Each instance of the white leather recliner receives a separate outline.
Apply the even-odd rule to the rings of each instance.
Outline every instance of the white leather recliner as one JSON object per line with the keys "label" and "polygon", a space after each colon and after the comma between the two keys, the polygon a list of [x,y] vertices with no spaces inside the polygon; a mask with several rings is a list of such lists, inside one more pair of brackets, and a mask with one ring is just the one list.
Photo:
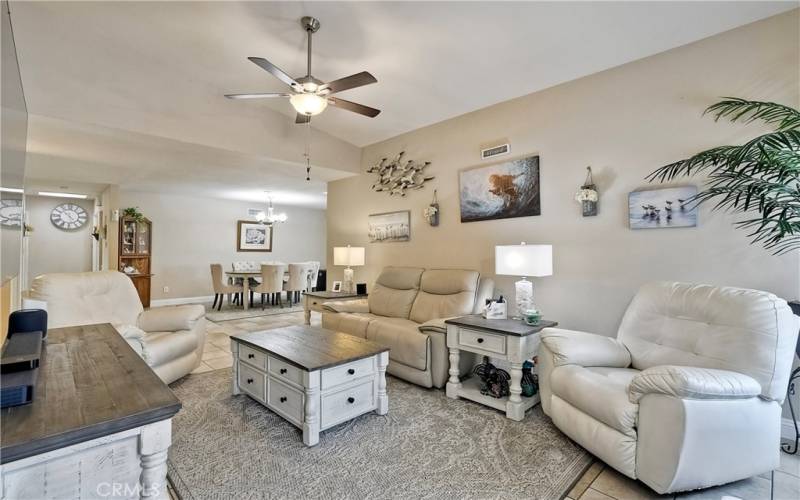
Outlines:
{"label": "white leather recliner", "polygon": [[144,310],[132,281],[122,273],[114,271],[76,273],[55,273],[38,276],[33,283],[24,307],[45,307],[48,313],[48,328],[104,323],[111,323],[114,327],[165,383],[170,383],[193,371],[201,362],[206,335],[205,310],[202,305],[187,305]]}
{"label": "white leather recliner", "polygon": [[543,410],[561,431],[621,473],[645,483],[659,494],[714,486],[768,472],[779,467],[780,419],[798,333],[798,321],[784,300],[764,291],[669,282],[643,285],[629,306],[615,338],[549,327],[542,332],[539,354],[539,376]]}

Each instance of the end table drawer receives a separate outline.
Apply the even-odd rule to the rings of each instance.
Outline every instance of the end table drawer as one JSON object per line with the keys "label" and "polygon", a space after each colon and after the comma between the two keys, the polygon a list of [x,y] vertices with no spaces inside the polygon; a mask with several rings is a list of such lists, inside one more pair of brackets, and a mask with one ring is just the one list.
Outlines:
{"label": "end table drawer", "polygon": [[275,357],[269,356],[269,373],[283,379],[298,385],[302,387],[303,381],[303,372],[302,370],[283,361]]}
{"label": "end table drawer", "polygon": [[478,349],[499,354],[506,354],[506,337],[503,335],[497,335],[479,331],[464,329],[459,329],[459,344],[466,347]]}
{"label": "end table drawer", "polygon": [[258,400],[262,403],[266,401],[266,397],[265,386],[266,376],[258,371],[240,362],[238,371],[239,375],[239,385],[240,389]]}
{"label": "end table drawer", "polygon": [[238,355],[239,359],[261,370],[267,371],[267,358],[266,354],[241,343],[239,345],[239,353]]}
{"label": "end table drawer", "polygon": [[373,380],[370,379],[362,383],[346,389],[327,394],[322,396],[321,409],[321,426],[324,428],[350,419],[356,416],[371,410],[375,407],[374,387]]}
{"label": "end table drawer", "polygon": [[268,399],[267,404],[274,411],[296,425],[302,425],[304,418],[304,393],[289,386],[271,377],[267,380],[268,386]]}
{"label": "end table drawer", "polygon": [[373,361],[375,357],[370,357],[323,370],[321,374],[321,389],[325,390],[332,387],[352,381],[365,376],[372,375],[375,370]]}

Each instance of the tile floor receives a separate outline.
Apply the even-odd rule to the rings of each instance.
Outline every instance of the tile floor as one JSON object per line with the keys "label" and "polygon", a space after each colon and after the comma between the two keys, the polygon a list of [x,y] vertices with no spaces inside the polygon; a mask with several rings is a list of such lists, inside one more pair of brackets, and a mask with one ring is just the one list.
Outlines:
{"label": "tile floor", "polygon": [[[765,500],[770,498],[770,478],[769,474],[744,480],[714,488],[676,495],[658,495],[642,483],[630,479],[620,474],[600,461],[593,464],[567,495],[567,500],[635,500],[658,499],[699,500]],[[214,323],[208,322],[206,345],[201,366],[191,373],[200,373],[216,369],[231,367],[230,346],[229,336],[239,333],[303,324],[303,312],[290,313]],[[781,452],[781,466],[775,473],[775,500],[800,500],[800,455],[788,455]],[[312,313],[312,325],[320,325],[320,316],[316,313]]]}

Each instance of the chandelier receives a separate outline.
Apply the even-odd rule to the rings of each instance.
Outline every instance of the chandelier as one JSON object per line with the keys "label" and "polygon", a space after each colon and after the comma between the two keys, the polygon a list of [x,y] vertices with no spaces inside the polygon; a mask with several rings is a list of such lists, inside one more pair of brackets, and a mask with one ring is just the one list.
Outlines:
{"label": "chandelier", "polygon": [[273,207],[272,200],[269,194],[269,192],[265,192],[267,196],[267,207],[266,211],[260,212],[256,217],[257,221],[262,224],[268,225],[272,225],[276,223],[284,223],[288,218],[285,213],[280,213],[276,214]]}

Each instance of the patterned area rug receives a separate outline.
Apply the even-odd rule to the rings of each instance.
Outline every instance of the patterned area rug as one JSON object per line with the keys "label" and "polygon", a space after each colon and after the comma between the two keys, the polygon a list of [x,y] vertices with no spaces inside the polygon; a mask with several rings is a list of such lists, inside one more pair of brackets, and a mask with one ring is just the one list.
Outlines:
{"label": "patterned area rug", "polygon": [[169,460],[169,477],[181,499],[351,498],[356,499],[405,498],[500,498],[561,499],[591,463],[591,456],[558,431],[537,405],[521,423],[508,420],[502,413],[471,402],[449,400],[441,390],[427,390],[392,377],[387,378],[390,408],[388,416],[367,414],[321,433],[319,444],[311,449],[303,445],[301,431],[245,395],[231,396],[230,369],[188,376],[171,386],[184,407],[173,420],[173,440]]}
{"label": "patterned area rug", "polygon": [[239,306],[229,306],[225,304],[220,312],[211,308],[212,303],[203,304],[206,309],[206,318],[211,321],[216,322],[235,320],[297,312],[303,311],[302,305],[280,307],[278,306],[268,306],[263,311],[257,301],[252,308],[245,310]]}

